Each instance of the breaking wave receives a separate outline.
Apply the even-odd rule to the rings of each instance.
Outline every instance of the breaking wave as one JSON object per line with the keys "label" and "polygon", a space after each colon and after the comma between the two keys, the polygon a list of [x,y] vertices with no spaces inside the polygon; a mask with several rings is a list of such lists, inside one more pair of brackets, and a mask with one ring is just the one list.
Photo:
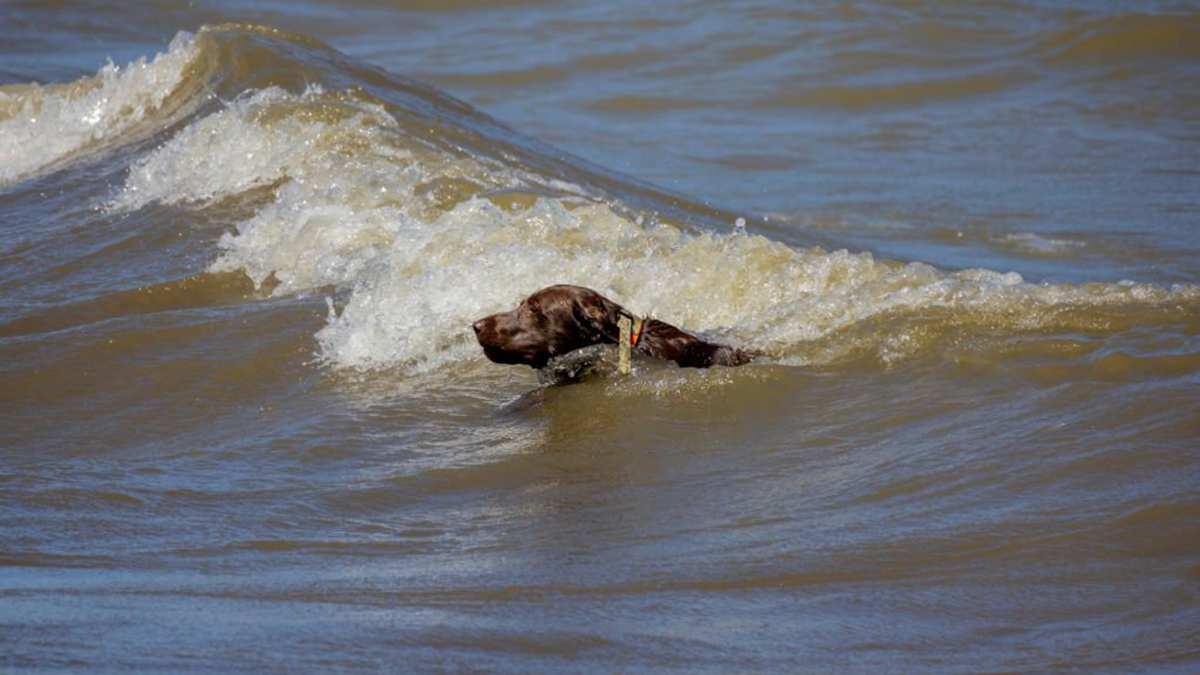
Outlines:
{"label": "breaking wave", "polygon": [[161,127],[180,112],[179,105],[191,99],[181,88],[186,84],[188,71],[198,52],[193,35],[182,31],[172,41],[167,51],[148,61],[144,57],[122,67],[109,62],[93,77],[66,84],[30,85],[9,85],[0,87],[0,186],[67,162],[81,159],[120,140]]}
{"label": "breaking wave", "polygon": [[[425,86],[372,70],[308,39],[253,27],[223,26],[177,36],[165,53],[70,84],[0,89],[0,182],[17,180],[141,134],[157,134],[106,206],[112,211],[134,211],[155,203],[202,210],[235,196],[252,201],[252,214],[219,239],[210,273],[242,272],[273,294],[317,294],[331,297],[327,324],[315,335],[324,358],[338,367],[436,368],[455,360],[481,358],[468,328],[473,318],[509,307],[542,286],[567,282],[592,287],[639,312],[745,344],[785,363],[825,364],[866,355],[888,363],[974,336],[1045,331],[1112,331],[1135,323],[1195,315],[1199,291],[1189,284],[1168,288],[1139,283],[1029,284],[1016,274],[979,269],[946,272],[924,263],[880,260],[869,254],[790,246],[735,225],[733,217],[648,188],[523,138],[476,111]],[[274,76],[241,79],[251,58],[272,60]],[[35,143],[51,128],[53,143]]]}

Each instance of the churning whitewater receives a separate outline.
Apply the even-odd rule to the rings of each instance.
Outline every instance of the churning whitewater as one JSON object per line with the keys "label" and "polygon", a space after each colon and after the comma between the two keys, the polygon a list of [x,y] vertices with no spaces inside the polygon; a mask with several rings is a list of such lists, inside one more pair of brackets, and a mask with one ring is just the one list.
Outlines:
{"label": "churning whitewater", "polygon": [[70,83],[43,85],[7,85],[0,88],[0,186],[39,172],[61,167],[68,162],[79,161],[143,134],[152,133],[171,123],[180,112],[179,108],[194,102],[180,88],[188,68],[193,66],[198,53],[192,34],[181,31],[171,43],[167,52],[158,54],[150,63],[143,57],[121,68],[109,61],[94,77]]}

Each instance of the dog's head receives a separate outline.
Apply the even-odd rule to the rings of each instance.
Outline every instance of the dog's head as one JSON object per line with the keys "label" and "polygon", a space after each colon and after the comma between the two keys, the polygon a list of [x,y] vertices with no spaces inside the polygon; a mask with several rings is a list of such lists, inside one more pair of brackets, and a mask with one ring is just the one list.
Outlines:
{"label": "dog's head", "polygon": [[538,368],[544,367],[549,359],[593,344],[614,343],[619,339],[618,317],[621,307],[592,290],[577,286],[559,285],[546,288],[528,297],[514,310],[491,315],[474,322],[473,328],[486,356],[494,362],[502,364],[523,364]]}

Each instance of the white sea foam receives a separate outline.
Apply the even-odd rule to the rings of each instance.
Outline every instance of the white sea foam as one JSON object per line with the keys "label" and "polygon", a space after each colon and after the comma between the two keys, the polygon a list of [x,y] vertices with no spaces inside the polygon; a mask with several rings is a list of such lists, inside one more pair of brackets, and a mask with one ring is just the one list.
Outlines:
{"label": "white sea foam", "polygon": [[159,54],[149,62],[143,57],[123,67],[113,64],[111,60],[93,76],[68,85],[17,85],[0,88],[0,109],[6,112],[0,118],[0,186],[30,175],[65,158],[81,156],[128,132],[161,107],[182,80],[186,67],[197,51],[192,34],[181,32],[172,41],[167,51]]}
{"label": "white sea foam", "polygon": [[[338,169],[330,164],[363,160],[350,157],[361,148],[387,162],[376,168],[387,167],[393,173],[395,160],[407,158],[406,151],[387,152],[387,144],[379,136],[379,128],[394,126],[396,121],[379,106],[359,103],[350,107],[315,85],[299,95],[275,87],[254,91],[228,104],[225,108],[188,126],[157,150],[135,163],[122,191],[111,205],[118,208],[135,208],[151,202],[172,203],[213,201],[288,178],[303,185],[310,173]],[[344,181],[342,194],[326,195],[326,201],[333,203],[345,202],[355,185]],[[337,180],[323,181],[320,175],[312,190],[337,187]],[[362,181],[361,172],[353,178]]]}

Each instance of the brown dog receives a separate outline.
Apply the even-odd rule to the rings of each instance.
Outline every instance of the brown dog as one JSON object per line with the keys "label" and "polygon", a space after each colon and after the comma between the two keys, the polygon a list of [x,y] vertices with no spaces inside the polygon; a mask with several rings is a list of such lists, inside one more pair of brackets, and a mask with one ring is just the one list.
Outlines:
{"label": "brown dog", "polygon": [[[594,344],[617,344],[620,338],[619,317],[629,313],[619,305],[590,289],[572,285],[554,285],[541,290],[528,297],[514,310],[491,315],[474,322],[473,327],[486,356],[494,362],[502,364],[525,364],[541,370],[551,358]],[[671,360],[684,367],[705,368],[714,365],[737,366],[751,362],[751,353],[726,345],[711,343],[662,321],[645,318],[639,332],[630,336],[633,349],[657,358]]]}

